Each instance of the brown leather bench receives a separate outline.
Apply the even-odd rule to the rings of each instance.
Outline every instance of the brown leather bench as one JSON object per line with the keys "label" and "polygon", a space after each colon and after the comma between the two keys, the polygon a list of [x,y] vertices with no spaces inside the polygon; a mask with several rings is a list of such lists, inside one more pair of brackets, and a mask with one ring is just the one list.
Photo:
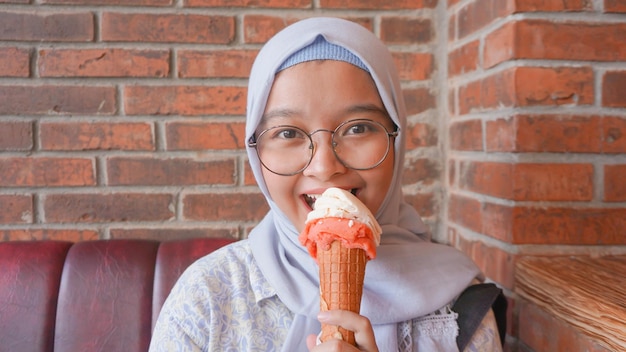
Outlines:
{"label": "brown leather bench", "polygon": [[200,238],[172,241],[133,240],[127,239],[89,241],[76,243],[55,241],[0,242],[0,351],[122,351],[126,352],[147,351],[153,327],[162,305],[179,275],[195,260],[233,241],[233,239]]}

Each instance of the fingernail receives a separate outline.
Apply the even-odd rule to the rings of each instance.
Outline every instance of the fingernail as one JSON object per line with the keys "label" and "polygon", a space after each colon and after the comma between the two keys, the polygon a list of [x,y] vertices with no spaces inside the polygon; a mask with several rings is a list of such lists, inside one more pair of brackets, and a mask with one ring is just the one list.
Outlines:
{"label": "fingernail", "polygon": [[324,322],[328,320],[330,317],[329,313],[326,311],[320,311],[317,316],[317,317],[320,322]]}

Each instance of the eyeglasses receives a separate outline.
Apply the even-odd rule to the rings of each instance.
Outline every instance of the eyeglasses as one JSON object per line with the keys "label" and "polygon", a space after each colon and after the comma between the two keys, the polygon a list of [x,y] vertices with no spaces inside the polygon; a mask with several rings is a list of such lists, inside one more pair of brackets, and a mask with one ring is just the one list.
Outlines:
{"label": "eyeglasses", "polygon": [[331,143],[335,156],[345,167],[356,170],[366,170],[374,168],[381,164],[387,156],[390,148],[390,139],[398,135],[397,131],[390,132],[379,122],[366,119],[356,119],[343,122],[335,130],[319,129],[309,133],[298,127],[287,125],[280,125],[263,130],[256,136],[251,137],[248,142],[248,146],[256,149],[259,158],[262,165],[271,172],[279,175],[288,176],[297,174],[305,170],[311,162],[315,151],[315,146],[312,139],[313,135],[319,132],[331,132]]}

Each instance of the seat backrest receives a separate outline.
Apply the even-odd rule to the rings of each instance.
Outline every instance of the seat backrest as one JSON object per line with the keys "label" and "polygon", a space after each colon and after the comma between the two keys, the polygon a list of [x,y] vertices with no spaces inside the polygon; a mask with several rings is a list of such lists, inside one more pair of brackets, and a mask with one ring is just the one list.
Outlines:
{"label": "seat backrest", "polygon": [[54,341],[55,320],[59,290],[64,262],[72,243],[51,241],[33,242],[0,242],[0,351],[53,351]]}
{"label": "seat backrest", "polygon": [[180,274],[195,260],[233,241],[229,239],[198,238],[194,239],[161,242],[149,240],[120,239],[112,240],[88,241],[76,243],[47,241],[31,242],[0,242],[0,347],[0,351],[43,351],[147,351],[153,326],[163,303]]}

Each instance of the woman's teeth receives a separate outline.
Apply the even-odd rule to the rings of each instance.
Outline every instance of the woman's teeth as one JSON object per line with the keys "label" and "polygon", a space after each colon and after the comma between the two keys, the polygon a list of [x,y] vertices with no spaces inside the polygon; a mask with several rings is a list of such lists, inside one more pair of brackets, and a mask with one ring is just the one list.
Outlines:
{"label": "woman's teeth", "polygon": [[315,202],[321,195],[319,194],[304,194],[304,198],[308,205],[309,205],[312,209]]}
{"label": "woman's teeth", "polygon": [[[312,209],[316,201],[321,195],[322,194],[304,194],[304,199],[308,205],[309,205]],[[349,190],[354,195],[356,196],[357,190],[358,189],[354,188]]]}

